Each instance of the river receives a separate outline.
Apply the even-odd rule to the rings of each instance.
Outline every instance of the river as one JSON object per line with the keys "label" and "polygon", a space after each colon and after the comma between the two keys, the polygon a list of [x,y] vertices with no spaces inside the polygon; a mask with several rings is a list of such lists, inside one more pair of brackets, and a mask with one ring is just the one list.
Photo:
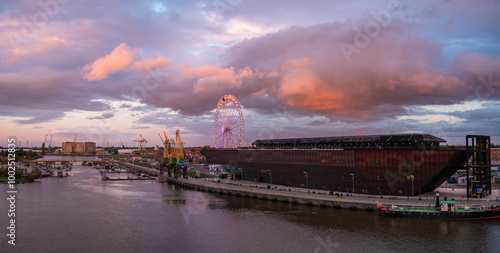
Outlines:
{"label": "river", "polygon": [[500,248],[500,220],[488,221],[464,221],[426,220],[380,217],[374,212],[354,211],[296,205],[186,190],[173,185],[161,184],[152,181],[102,181],[98,170],[76,164],[69,178],[44,178],[39,182],[16,185],[16,245],[8,245],[7,229],[9,225],[7,184],[0,185],[0,226],[3,230],[0,234],[0,252],[468,252],[497,252]]}

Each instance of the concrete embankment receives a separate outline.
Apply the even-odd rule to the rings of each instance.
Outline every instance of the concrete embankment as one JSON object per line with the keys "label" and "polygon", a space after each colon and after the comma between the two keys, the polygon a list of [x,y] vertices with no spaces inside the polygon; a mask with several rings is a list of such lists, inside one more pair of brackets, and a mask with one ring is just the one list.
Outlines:
{"label": "concrete embankment", "polygon": [[[411,207],[428,208],[430,209],[434,207],[436,202],[434,197],[410,197],[378,196],[343,193],[335,193],[318,190],[304,189],[258,183],[247,181],[214,180],[196,179],[192,178],[186,179],[180,179],[168,178],[168,182],[190,189],[199,191],[257,199],[282,202],[324,207],[329,207],[356,210],[361,210],[372,211],[377,210],[378,205],[389,206],[395,205],[408,208]],[[489,201],[477,199],[457,199],[455,204],[459,209],[466,205],[473,207],[488,206],[493,205],[495,206],[500,205],[499,201],[494,199]],[[460,198],[460,194],[456,196]],[[452,199],[450,195],[448,199]],[[443,200],[444,196],[440,198]]]}

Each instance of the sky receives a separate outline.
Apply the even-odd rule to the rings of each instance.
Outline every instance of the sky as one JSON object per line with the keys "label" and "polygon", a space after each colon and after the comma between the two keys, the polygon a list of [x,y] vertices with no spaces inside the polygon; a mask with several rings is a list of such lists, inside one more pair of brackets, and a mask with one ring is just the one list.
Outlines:
{"label": "sky", "polygon": [[17,145],[41,146],[47,134],[53,146],[72,140],[94,142],[99,146],[135,146],[139,134],[148,140],[147,146],[162,145],[158,133],[173,139],[178,128],[186,146],[214,146],[214,118],[218,101],[226,94],[234,95],[241,105],[245,130],[244,145],[258,139],[334,136],[360,134],[428,133],[444,139],[451,145],[464,144],[467,134],[490,135],[493,143],[500,143],[500,4],[497,0],[404,1],[393,0],[341,1],[264,1],[260,0],[144,1],[5,0],[0,2],[0,146],[7,146],[7,138],[16,138]]}

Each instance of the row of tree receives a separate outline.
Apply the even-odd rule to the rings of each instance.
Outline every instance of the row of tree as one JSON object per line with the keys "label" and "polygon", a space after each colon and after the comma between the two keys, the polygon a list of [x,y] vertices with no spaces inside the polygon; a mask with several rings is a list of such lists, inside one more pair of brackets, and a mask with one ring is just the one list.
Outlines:
{"label": "row of tree", "polygon": [[[17,162],[20,160],[18,159],[25,160],[31,160],[40,158],[41,156],[37,153],[30,150],[28,151],[26,151],[22,149],[17,149],[14,154],[15,154],[15,161]],[[8,157],[10,153],[6,150],[0,152],[0,157]]]}

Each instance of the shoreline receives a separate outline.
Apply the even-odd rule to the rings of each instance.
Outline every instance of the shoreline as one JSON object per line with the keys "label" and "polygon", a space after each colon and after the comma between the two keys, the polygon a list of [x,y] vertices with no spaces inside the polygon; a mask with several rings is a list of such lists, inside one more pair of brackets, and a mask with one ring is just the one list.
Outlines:
{"label": "shoreline", "polygon": [[[435,197],[427,196],[405,197],[407,196],[383,196],[346,193],[344,192],[337,196],[335,193],[322,190],[308,190],[297,188],[246,181],[218,180],[220,179],[210,180],[190,178],[186,179],[182,178],[176,179],[169,176],[167,179],[168,183],[175,184],[188,189],[217,194],[250,198],[313,206],[328,207],[355,210],[372,211],[376,211],[380,204],[385,207],[394,205],[408,208],[413,207],[434,209],[435,201]],[[455,200],[458,208],[463,208],[463,206],[478,207],[499,206],[500,202],[497,197],[498,191],[490,196],[490,199],[469,199],[460,197],[462,189],[456,189],[455,194]],[[446,197],[452,199],[450,193],[451,189],[439,188],[442,201]]]}

